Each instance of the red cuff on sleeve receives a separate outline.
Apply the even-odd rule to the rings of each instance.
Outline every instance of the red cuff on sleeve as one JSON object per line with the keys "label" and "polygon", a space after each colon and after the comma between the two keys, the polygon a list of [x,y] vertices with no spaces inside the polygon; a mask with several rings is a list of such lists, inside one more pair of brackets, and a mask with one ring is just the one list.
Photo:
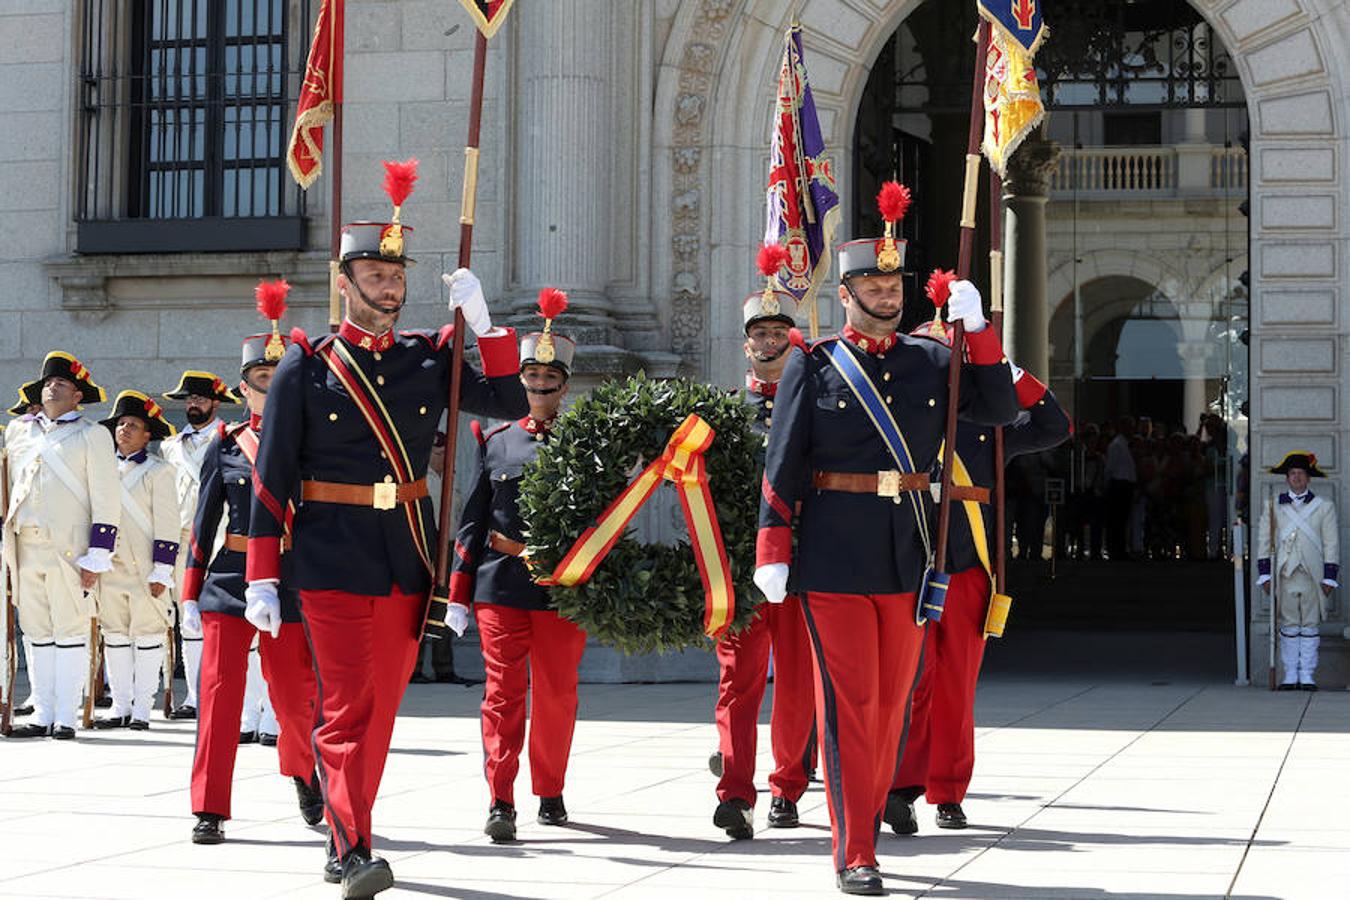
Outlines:
{"label": "red cuff on sleeve", "polygon": [[790,528],[782,526],[759,528],[757,539],[756,552],[756,567],[778,563],[790,564],[792,557],[792,537]]}
{"label": "red cuff on sleeve", "polygon": [[280,579],[281,539],[276,537],[249,537],[248,544],[246,571],[246,580],[250,582],[267,579]]}
{"label": "red cuff on sleeve", "polygon": [[186,568],[183,582],[181,602],[198,600],[203,583],[206,570],[195,566]]}
{"label": "red cuff on sleeve", "polygon": [[484,375],[490,378],[511,375],[518,375],[520,370],[519,351],[515,329],[508,327],[503,329],[504,334],[478,338],[477,345],[480,353]]}
{"label": "red cuff on sleeve", "polygon": [[1003,362],[1005,358],[999,337],[991,325],[987,325],[983,330],[975,333],[965,332],[964,338],[966,345],[967,357],[971,363],[978,365],[993,365]]}
{"label": "red cuff on sleeve", "polygon": [[1042,399],[1047,390],[1044,384],[1029,373],[1024,371],[1023,375],[1015,382],[1015,388],[1020,406],[1025,409],[1029,409]]}
{"label": "red cuff on sleeve", "polygon": [[449,581],[449,602],[458,604],[470,608],[472,601],[473,578],[465,572],[452,572]]}

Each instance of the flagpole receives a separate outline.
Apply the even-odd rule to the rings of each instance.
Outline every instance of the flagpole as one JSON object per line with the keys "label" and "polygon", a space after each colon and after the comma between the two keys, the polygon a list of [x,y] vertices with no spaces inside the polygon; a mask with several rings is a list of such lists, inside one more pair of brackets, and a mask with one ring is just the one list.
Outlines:
{"label": "flagpole", "polygon": [[[449,559],[453,522],[453,493],[464,348],[465,321],[461,309],[456,309],[454,315],[450,382],[447,403],[447,421],[436,553],[434,590],[427,616],[427,634],[433,637],[446,637],[445,617],[449,600]],[[461,208],[458,268],[469,268],[471,261],[484,82],[488,39],[481,29],[475,29],[475,44]]]}
{"label": "flagpole", "polygon": [[[989,175],[990,221],[989,259],[990,265],[991,326],[1001,337],[1003,324],[1003,228],[1002,205],[1003,180],[991,166]],[[994,504],[996,549],[993,575],[995,592],[1006,596],[1006,563],[1005,460],[1004,430],[1002,426],[994,428]]]}
{"label": "flagpole", "polygon": [[342,221],[343,92],[343,81],[345,77],[345,14],[339,11],[335,15],[330,72],[335,74],[333,96],[332,141],[330,151],[330,177],[331,183],[330,206],[330,272],[329,323],[330,333],[337,333],[343,316],[342,304],[337,282],[339,267]]}
{"label": "flagpole", "polygon": [[[970,275],[974,246],[979,178],[982,157],[980,152],[983,124],[983,78],[991,32],[990,23],[981,17],[975,59],[962,211],[957,277],[964,280]],[[952,340],[948,376],[948,403],[942,466],[937,539],[934,564],[937,572],[945,574],[951,508],[952,474],[964,339],[963,322],[958,320],[952,323]]]}

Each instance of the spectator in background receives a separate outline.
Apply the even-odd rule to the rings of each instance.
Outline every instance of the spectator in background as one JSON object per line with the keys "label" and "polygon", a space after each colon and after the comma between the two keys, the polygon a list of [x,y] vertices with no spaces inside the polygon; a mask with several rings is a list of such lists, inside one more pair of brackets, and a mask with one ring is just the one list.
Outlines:
{"label": "spectator in background", "polygon": [[1135,434],[1135,420],[1125,415],[1119,420],[1117,434],[1107,447],[1105,463],[1105,476],[1107,485],[1106,502],[1106,529],[1107,550],[1110,560],[1121,561],[1127,558],[1126,539],[1138,484],[1138,474],[1131,448],[1131,440]]}

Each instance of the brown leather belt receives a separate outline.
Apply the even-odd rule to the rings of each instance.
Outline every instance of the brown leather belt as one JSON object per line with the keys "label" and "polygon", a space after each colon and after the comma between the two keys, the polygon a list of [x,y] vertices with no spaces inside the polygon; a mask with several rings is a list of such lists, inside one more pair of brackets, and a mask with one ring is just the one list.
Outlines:
{"label": "brown leather belt", "polygon": [[990,501],[990,490],[985,487],[952,485],[950,488],[952,501],[972,501],[987,505]]}
{"label": "brown leather belt", "polygon": [[500,553],[515,557],[521,557],[525,556],[526,544],[512,539],[496,531],[490,531],[488,539],[489,546]]}
{"label": "brown leather belt", "polygon": [[393,510],[399,504],[412,502],[428,496],[426,478],[408,483],[387,482],[361,485],[308,480],[302,482],[302,501],[367,507],[382,510]]}
{"label": "brown leather belt", "polygon": [[[227,550],[239,553],[247,554],[249,539],[247,535],[231,533],[227,533],[225,537],[223,547]],[[288,533],[283,539],[283,550],[288,551],[292,548],[292,542]]]}
{"label": "brown leather belt", "polygon": [[904,492],[928,490],[930,482],[928,473],[904,473],[894,470],[871,473],[844,473],[817,471],[813,472],[812,483],[815,489],[850,493],[871,494],[881,497],[894,498]]}

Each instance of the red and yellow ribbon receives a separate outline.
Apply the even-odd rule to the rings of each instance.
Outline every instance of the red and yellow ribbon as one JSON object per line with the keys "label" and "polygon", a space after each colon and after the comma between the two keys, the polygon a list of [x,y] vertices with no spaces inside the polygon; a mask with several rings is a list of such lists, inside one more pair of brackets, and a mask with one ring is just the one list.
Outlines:
{"label": "red and yellow ribbon", "polygon": [[601,513],[596,522],[577,539],[551,575],[540,583],[573,586],[585,583],[620,538],[635,515],[664,479],[672,481],[678,488],[695,558],[705,590],[704,633],[715,640],[724,633],[734,617],[734,592],[727,555],[709,488],[704,455],[714,439],[715,431],[697,415],[691,413],[673,433],[661,454]]}

